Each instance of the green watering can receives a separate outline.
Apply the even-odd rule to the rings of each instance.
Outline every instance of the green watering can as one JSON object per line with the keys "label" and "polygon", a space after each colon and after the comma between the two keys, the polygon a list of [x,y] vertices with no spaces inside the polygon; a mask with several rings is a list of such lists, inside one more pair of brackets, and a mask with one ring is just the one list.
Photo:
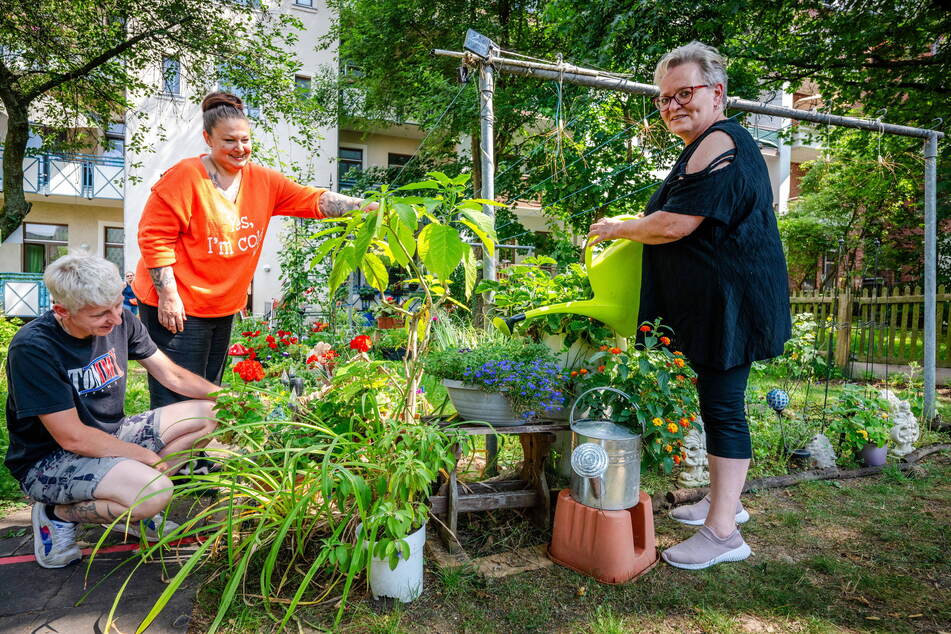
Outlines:
{"label": "green watering can", "polygon": [[[591,317],[609,325],[620,337],[631,337],[636,331],[641,289],[643,244],[621,238],[613,242],[594,258],[591,245],[585,248],[585,267],[594,295],[592,300],[574,301],[542,307],[503,319],[498,317],[493,319],[493,325],[502,333],[511,334],[513,325],[521,321],[549,314],[573,313]],[[616,217],[625,221],[635,217],[629,215],[622,215]]]}

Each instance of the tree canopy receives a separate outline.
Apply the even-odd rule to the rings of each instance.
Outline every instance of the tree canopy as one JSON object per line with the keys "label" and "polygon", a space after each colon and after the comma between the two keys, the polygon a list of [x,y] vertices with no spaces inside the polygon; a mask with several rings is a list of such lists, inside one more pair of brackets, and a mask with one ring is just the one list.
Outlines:
{"label": "tree canopy", "polygon": [[[158,0],[143,3],[131,0],[75,0],[60,2],[53,0],[7,0],[0,15],[0,100],[8,118],[3,161],[4,206],[0,226],[0,235],[5,239],[21,222],[31,208],[24,196],[22,165],[32,122],[42,125],[44,149],[63,151],[88,146],[91,139],[76,137],[76,128],[101,128],[135,114],[138,102],[163,90],[163,61],[176,59],[181,77],[197,86],[213,87],[216,78],[239,90],[262,114],[260,125],[267,127],[284,117],[301,130],[313,129],[326,109],[295,91],[293,77],[300,64],[289,51],[298,36],[301,23],[289,15],[258,10],[258,3],[245,0]],[[128,143],[131,151],[145,150],[147,125]],[[299,140],[306,143],[316,135],[302,133]]]}

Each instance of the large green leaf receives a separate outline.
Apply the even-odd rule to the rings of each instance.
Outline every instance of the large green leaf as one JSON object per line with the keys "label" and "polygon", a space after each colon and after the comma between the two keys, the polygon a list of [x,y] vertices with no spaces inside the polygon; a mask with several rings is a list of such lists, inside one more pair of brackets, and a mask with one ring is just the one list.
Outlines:
{"label": "large green leaf", "polygon": [[458,265],[468,247],[461,239],[458,231],[452,227],[440,224],[429,224],[420,233],[418,243],[418,250],[421,258],[428,269],[441,280],[448,280],[452,272]]}
{"label": "large green leaf", "polygon": [[414,234],[418,228],[418,221],[416,212],[410,204],[398,202],[393,205],[399,219],[402,224],[411,229]]}
{"label": "large green leaf", "polygon": [[395,231],[389,228],[386,231],[386,239],[393,257],[401,266],[407,266],[409,259],[415,255],[416,247],[416,242],[413,231],[398,222]]}
{"label": "large green leaf", "polygon": [[466,245],[465,253],[462,262],[464,270],[465,281],[465,285],[464,289],[466,298],[471,297],[473,288],[476,282],[477,272],[477,265],[473,250],[470,245]]}
{"label": "large green leaf", "polygon": [[364,257],[360,267],[369,285],[383,292],[389,284],[388,272],[381,259],[374,253],[367,252]]}
{"label": "large green leaf", "polygon": [[[459,221],[472,230],[483,244],[490,256],[494,256],[495,236],[495,230],[489,217],[479,212],[464,211],[463,213],[466,217]],[[479,217],[485,218],[480,225]],[[470,214],[476,215],[476,218],[470,218]]]}
{"label": "large green leaf", "polygon": [[356,268],[353,260],[355,252],[355,248],[353,244],[348,244],[340,250],[334,260],[331,272],[329,278],[329,284],[330,292],[333,293],[347,278]]}
{"label": "large green leaf", "polygon": [[404,191],[426,189],[436,189],[439,187],[439,183],[433,180],[425,181],[407,184],[398,188],[393,191]]}
{"label": "large green leaf", "polygon": [[333,250],[342,244],[345,238],[343,237],[336,238],[327,240],[318,247],[310,261],[310,267],[311,269],[321,262]]}

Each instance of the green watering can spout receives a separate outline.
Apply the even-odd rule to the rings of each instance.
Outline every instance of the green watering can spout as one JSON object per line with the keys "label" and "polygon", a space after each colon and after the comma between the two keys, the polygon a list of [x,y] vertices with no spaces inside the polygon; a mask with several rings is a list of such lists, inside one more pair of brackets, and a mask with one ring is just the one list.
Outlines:
{"label": "green watering can spout", "polygon": [[[511,334],[513,325],[521,321],[549,314],[572,313],[594,318],[606,324],[622,337],[631,337],[636,331],[640,299],[642,272],[643,244],[628,240],[615,240],[600,253],[594,256],[591,245],[585,248],[585,267],[594,295],[590,300],[568,302],[542,307],[503,319],[498,317],[493,319],[493,325],[504,334]],[[617,216],[624,221],[634,216]]]}

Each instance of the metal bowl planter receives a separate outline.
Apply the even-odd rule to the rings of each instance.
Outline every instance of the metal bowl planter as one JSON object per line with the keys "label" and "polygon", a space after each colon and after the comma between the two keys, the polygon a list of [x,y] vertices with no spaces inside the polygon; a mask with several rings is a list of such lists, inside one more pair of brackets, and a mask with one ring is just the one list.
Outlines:
{"label": "metal bowl planter", "polygon": [[443,379],[442,384],[446,389],[455,408],[463,420],[472,421],[486,422],[498,427],[515,426],[523,424],[522,419],[514,412],[507,397],[501,393],[486,392],[480,387],[451,379]]}

